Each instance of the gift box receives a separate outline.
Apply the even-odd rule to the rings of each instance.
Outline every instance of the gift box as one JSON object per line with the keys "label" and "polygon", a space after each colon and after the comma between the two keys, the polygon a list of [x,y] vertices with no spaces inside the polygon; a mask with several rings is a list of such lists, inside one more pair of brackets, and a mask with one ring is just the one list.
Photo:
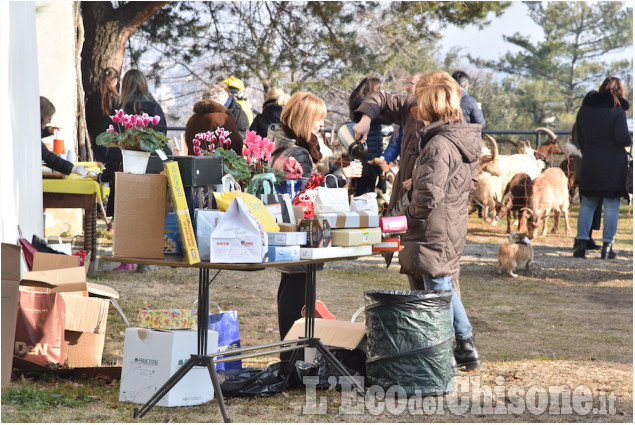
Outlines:
{"label": "gift box", "polygon": [[298,229],[298,225],[295,223],[279,223],[280,231],[281,232],[296,232]]}
{"label": "gift box", "polygon": [[172,209],[166,217],[165,222],[164,247],[164,254],[179,255],[183,253],[181,244],[180,239],[180,235],[178,225],[178,221],[175,213]]}
{"label": "gift box", "polygon": [[269,262],[286,261],[296,261],[300,259],[300,245],[295,245],[293,246],[269,246],[268,251],[268,258]]}
{"label": "gift box", "polygon": [[406,216],[395,216],[391,217],[384,217],[380,218],[380,225],[381,231],[385,233],[398,232],[404,232],[408,229],[407,224],[407,220]]}
{"label": "gift box", "polygon": [[360,228],[379,227],[379,215],[365,211],[355,211],[357,212],[335,213],[328,213],[318,214],[315,218],[328,220],[331,228]]}
{"label": "gift box", "polygon": [[305,245],[307,244],[307,232],[267,232],[268,240],[269,245],[278,246]]}
{"label": "gift box", "polygon": [[190,329],[197,325],[197,311],[190,309],[164,309],[160,310],[143,310],[139,311],[138,318],[140,322],[140,326],[144,328],[157,329]]}
{"label": "gift box", "polygon": [[331,242],[333,246],[355,246],[376,244],[381,242],[381,232],[379,228],[375,227],[376,228],[354,229],[331,229]]}
{"label": "gift box", "polygon": [[393,237],[384,239],[379,243],[372,246],[372,252],[385,251],[391,251],[395,252],[401,249],[400,241],[400,237]]}
{"label": "gift box", "polygon": [[368,255],[372,254],[372,245],[364,245],[360,246],[343,247],[341,246],[334,247],[312,248],[302,247],[300,251],[300,259],[321,259],[330,258],[351,257]]}
{"label": "gift box", "polygon": [[327,247],[331,246],[331,227],[327,220],[313,219],[302,219],[298,225],[298,231],[307,233],[307,241],[306,245],[309,247],[313,247],[317,248],[322,247]]}

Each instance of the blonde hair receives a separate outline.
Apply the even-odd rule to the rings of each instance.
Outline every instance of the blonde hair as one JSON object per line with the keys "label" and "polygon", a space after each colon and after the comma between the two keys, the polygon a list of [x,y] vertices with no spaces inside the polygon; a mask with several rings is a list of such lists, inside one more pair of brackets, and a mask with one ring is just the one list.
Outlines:
{"label": "blonde hair", "polygon": [[282,111],[280,119],[282,124],[291,129],[297,137],[301,138],[307,141],[311,140],[313,126],[316,122],[324,119],[327,115],[327,111],[326,106],[323,100],[312,94],[307,92],[295,92],[289,99]]}
{"label": "blonde hair", "polygon": [[451,122],[463,122],[463,115],[460,103],[461,99],[461,92],[459,84],[446,72],[438,70],[431,73],[422,75],[416,85],[415,94],[417,98],[418,110],[418,117],[421,121],[432,122],[440,120]]}
{"label": "blonde hair", "polygon": [[203,94],[203,99],[211,99],[219,103],[223,104],[226,102],[228,95],[227,89],[225,85],[218,83],[213,83],[207,88]]}
{"label": "blonde hair", "polygon": [[273,87],[268,90],[265,98],[265,102],[271,100],[275,100],[275,103],[280,106],[284,106],[288,101],[290,97],[287,93],[285,93],[283,89],[279,87]]}

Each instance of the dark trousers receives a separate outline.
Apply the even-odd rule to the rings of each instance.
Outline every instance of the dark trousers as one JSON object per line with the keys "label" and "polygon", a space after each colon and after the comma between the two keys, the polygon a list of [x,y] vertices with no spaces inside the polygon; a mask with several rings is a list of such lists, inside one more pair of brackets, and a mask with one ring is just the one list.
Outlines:
{"label": "dark trousers", "polygon": [[[305,303],[306,273],[300,273],[290,274],[282,273],[277,297],[278,315],[279,329],[281,340],[283,340],[295,321],[301,317],[301,311]],[[291,356],[291,352],[280,353],[281,360],[289,360]],[[303,352],[300,352],[298,359],[304,359]]]}
{"label": "dark trousers", "polygon": [[368,164],[367,160],[362,160],[362,176],[356,179],[356,185],[355,196],[359,196],[365,193],[375,192],[376,187],[378,178],[382,174],[382,170],[379,166],[372,164]]}

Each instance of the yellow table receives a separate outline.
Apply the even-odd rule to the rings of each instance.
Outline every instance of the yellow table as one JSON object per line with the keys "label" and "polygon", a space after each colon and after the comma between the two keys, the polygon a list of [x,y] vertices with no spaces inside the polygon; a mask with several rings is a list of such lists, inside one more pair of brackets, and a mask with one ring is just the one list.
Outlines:
{"label": "yellow table", "polygon": [[[96,219],[97,213],[96,200],[102,201],[105,194],[101,185],[92,177],[82,177],[74,173],[63,178],[43,178],[43,208],[80,208],[84,209],[83,229],[84,231],[84,250],[91,253],[91,261],[96,259]],[[75,165],[84,165],[90,171],[94,171],[99,172],[100,170],[96,163],[92,163],[80,162]]]}

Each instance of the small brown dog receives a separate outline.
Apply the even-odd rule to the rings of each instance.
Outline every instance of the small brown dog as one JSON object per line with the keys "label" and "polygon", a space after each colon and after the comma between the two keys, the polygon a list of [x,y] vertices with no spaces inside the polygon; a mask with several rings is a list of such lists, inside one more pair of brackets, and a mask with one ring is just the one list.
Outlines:
{"label": "small brown dog", "polygon": [[498,253],[498,257],[499,273],[502,273],[504,269],[510,277],[516,277],[519,276],[513,272],[519,266],[525,265],[525,269],[529,271],[529,265],[532,260],[533,262],[533,249],[528,238],[526,233],[513,232],[509,237],[509,242],[500,245]]}

